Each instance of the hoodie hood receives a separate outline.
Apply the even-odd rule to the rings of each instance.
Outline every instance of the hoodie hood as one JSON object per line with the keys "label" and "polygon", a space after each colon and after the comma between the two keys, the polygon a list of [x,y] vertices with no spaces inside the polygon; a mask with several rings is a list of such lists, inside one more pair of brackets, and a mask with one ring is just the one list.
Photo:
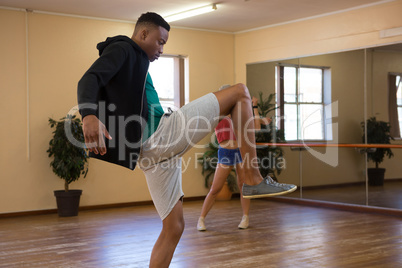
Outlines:
{"label": "hoodie hood", "polygon": [[104,41],[97,44],[97,48],[99,51],[99,56],[102,54],[104,49],[109,45],[116,42],[123,41],[130,43],[134,48],[138,50],[142,53],[145,53],[132,39],[126,36],[120,35],[119,36],[109,37]]}

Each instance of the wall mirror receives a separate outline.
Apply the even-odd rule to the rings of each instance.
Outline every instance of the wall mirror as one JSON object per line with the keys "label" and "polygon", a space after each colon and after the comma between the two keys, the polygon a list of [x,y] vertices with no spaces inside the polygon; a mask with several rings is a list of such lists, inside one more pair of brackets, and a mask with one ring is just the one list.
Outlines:
{"label": "wall mirror", "polygon": [[[277,127],[284,129],[287,143],[302,143],[302,147],[283,146],[287,166],[278,177],[279,181],[299,184],[301,189],[288,197],[360,205],[365,205],[396,209],[402,209],[402,171],[402,166],[397,161],[402,155],[402,148],[391,148],[394,155],[392,159],[385,158],[380,166],[386,169],[384,186],[372,186],[367,183],[366,169],[375,165],[366,162],[365,148],[360,148],[352,145],[363,143],[363,126],[366,119],[375,116],[377,120],[389,122],[389,88],[391,83],[395,90],[396,113],[401,113],[394,121],[393,125],[402,123],[402,90],[397,84],[402,73],[402,44],[389,45],[299,58],[247,64],[247,85],[252,95],[257,96],[261,91],[265,97],[275,92],[277,103],[281,108],[276,111],[274,121]],[[342,147],[315,147],[322,143],[346,145]],[[397,145],[402,143],[397,137],[392,143]],[[397,78],[390,82],[389,74],[393,74]]]}

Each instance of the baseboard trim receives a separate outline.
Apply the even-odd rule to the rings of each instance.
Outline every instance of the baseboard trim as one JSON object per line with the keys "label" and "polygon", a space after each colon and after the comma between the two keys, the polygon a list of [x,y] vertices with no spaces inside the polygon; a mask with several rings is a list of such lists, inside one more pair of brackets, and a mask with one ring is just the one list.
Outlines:
{"label": "baseboard trim", "polygon": [[[131,207],[140,206],[153,205],[152,200],[148,200],[144,201],[130,202],[120,203],[106,204],[87,206],[80,206],[79,211],[99,210],[104,209],[118,208]],[[0,219],[3,218],[21,217],[26,216],[46,215],[49,214],[57,214],[57,209],[45,209],[47,210],[24,211],[20,212],[0,213]],[[206,196],[198,196],[194,197],[183,197],[184,201],[195,201],[204,200]]]}
{"label": "baseboard trim", "polygon": [[[308,190],[326,189],[331,188],[337,188],[353,186],[358,186],[367,184],[363,181],[361,182],[342,183],[336,184],[319,185],[309,186],[303,186],[303,189]],[[400,178],[391,178],[387,179],[384,179],[384,183],[387,182],[398,182],[402,181],[402,179]]]}
{"label": "baseboard trim", "polygon": [[[287,203],[298,205],[317,207],[334,209],[365,213],[372,213],[398,217],[402,217],[402,210],[389,208],[376,207],[333,202],[287,197],[270,197],[264,199],[269,201]],[[107,209],[118,208],[152,205],[153,205],[153,201],[149,200],[148,201],[128,202],[123,203],[105,204],[89,206],[83,206],[79,208],[79,211],[83,211]],[[5,213],[0,214],[0,218],[7,218],[42,215],[53,214],[57,214],[57,209],[49,209],[45,210],[29,211]],[[197,201],[201,201],[205,199],[205,196],[196,196],[194,197],[184,197],[184,202]],[[232,199],[240,198],[240,194],[234,193]]]}
{"label": "baseboard trim", "polygon": [[398,209],[378,207],[350,204],[333,202],[327,201],[323,201],[307,199],[303,199],[287,197],[270,197],[265,199],[267,200],[277,202],[287,203],[299,205],[317,207],[335,209],[340,210],[344,210],[353,212],[370,213],[385,215],[391,216],[402,217],[402,210]]}
{"label": "baseboard trim", "polygon": [[21,217],[26,216],[46,215],[49,214],[55,214],[57,213],[57,209],[48,209],[44,210],[26,211],[19,212],[1,213],[0,215],[0,219],[3,218]]}

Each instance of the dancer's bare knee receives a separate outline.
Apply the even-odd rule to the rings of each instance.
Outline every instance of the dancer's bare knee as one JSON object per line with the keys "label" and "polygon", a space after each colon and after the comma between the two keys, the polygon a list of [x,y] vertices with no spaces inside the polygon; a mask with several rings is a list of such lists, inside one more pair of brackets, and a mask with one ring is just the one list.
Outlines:
{"label": "dancer's bare knee", "polygon": [[245,105],[251,104],[251,98],[247,86],[241,83],[238,83],[228,88],[214,93],[216,96],[218,100],[220,107],[220,115],[224,115],[225,116],[232,113],[234,107],[240,103],[247,104]]}
{"label": "dancer's bare knee", "polygon": [[212,187],[210,190],[209,195],[210,195],[214,198],[216,198],[216,197],[222,188],[219,189],[215,188]]}
{"label": "dancer's bare knee", "polygon": [[174,239],[178,239],[179,240],[183,233],[185,227],[185,223],[184,218],[181,218],[170,230],[170,235],[172,235]]}
{"label": "dancer's bare knee", "polygon": [[251,97],[248,89],[247,86],[242,83],[237,83],[239,84],[234,85],[238,98],[238,100],[244,100],[242,99],[251,100]]}
{"label": "dancer's bare knee", "polygon": [[178,217],[173,221],[168,221],[170,222],[164,221],[163,224],[162,232],[163,232],[172,239],[176,241],[178,241],[180,238],[184,230],[185,226],[185,222],[183,217]]}

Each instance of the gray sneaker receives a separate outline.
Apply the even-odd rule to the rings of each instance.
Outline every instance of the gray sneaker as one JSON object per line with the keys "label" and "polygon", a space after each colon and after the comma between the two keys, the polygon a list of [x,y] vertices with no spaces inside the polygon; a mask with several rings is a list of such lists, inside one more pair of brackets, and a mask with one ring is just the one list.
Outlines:
{"label": "gray sneaker", "polygon": [[271,177],[267,176],[260,184],[256,185],[251,185],[243,184],[242,190],[243,196],[243,198],[248,199],[260,198],[281,195],[291,193],[297,189],[297,185],[289,184],[279,183],[273,180]]}

